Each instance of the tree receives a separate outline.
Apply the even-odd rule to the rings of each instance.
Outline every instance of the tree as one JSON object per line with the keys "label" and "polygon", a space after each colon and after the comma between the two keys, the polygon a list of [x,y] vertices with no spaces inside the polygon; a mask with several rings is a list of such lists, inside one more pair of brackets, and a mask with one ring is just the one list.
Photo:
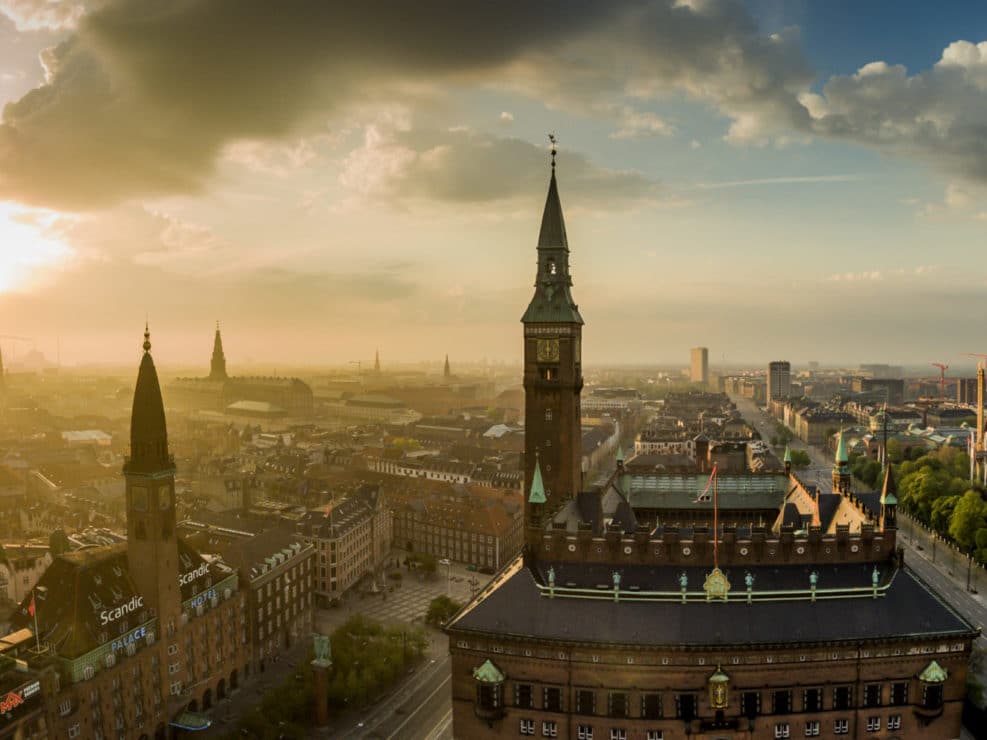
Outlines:
{"label": "tree", "polygon": [[888,460],[894,463],[899,463],[903,461],[904,457],[903,449],[901,443],[895,439],[888,439],[886,446],[886,453]]}
{"label": "tree", "polygon": [[972,490],[968,490],[960,499],[953,511],[949,527],[949,534],[962,549],[969,550],[976,546],[976,532],[986,526],[985,518],[987,507],[979,494]]}
{"label": "tree", "polygon": [[956,506],[959,502],[960,496],[945,496],[936,499],[932,506],[931,513],[931,526],[936,532],[945,537],[949,537],[949,528],[951,519]]}
{"label": "tree", "polygon": [[456,601],[445,595],[440,595],[430,602],[425,618],[426,623],[435,626],[440,626],[449,620],[463,605]]}
{"label": "tree", "polygon": [[791,450],[791,457],[792,465],[797,468],[803,468],[807,467],[811,464],[811,460],[807,452],[803,450]]}

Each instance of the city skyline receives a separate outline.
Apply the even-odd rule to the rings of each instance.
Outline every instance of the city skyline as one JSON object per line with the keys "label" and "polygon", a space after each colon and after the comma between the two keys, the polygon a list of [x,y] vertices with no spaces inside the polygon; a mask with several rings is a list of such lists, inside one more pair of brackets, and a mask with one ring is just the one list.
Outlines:
{"label": "city skyline", "polygon": [[[432,6],[407,19],[397,9],[355,46],[353,30],[367,25],[361,10],[304,8],[284,17],[279,36],[269,34],[262,6],[250,6],[226,28],[223,3],[191,3],[169,14],[148,14],[135,2],[41,4],[0,2],[0,317],[0,334],[32,337],[39,349],[67,364],[128,362],[135,327],[149,315],[165,366],[205,361],[214,320],[222,320],[232,363],[338,364],[372,356],[378,345],[395,361],[438,359],[521,361],[516,323],[526,295],[538,199],[548,179],[547,131],[560,135],[559,186],[573,235],[572,272],[589,307],[586,363],[683,363],[693,345],[710,346],[710,366],[762,363],[770,355],[801,362],[959,363],[960,353],[977,351],[978,302],[987,278],[975,262],[987,215],[983,157],[972,134],[986,117],[977,101],[987,67],[987,11],[961,2],[932,10],[877,3],[860,12],[846,3],[706,2],[543,8],[507,4],[501,16],[484,20]],[[224,43],[163,44],[197,26],[224,32]],[[250,54],[261,43],[278,58],[257,66]],[[431,37],[427,53],[401,38]],[[658,345],[633,340],[643,331],[662,338]],[[617,49],[621,65],[596,62]],[[7,356],[19,348],[0,338]]]}

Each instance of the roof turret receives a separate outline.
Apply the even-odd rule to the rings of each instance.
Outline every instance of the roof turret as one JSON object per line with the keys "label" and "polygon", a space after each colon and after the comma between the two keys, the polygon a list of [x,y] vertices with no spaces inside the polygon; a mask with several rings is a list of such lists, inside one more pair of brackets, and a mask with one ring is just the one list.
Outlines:
{"label": "roof turret", "polygon": [[890,464],[886,466],[884,482],[883,483],[880,501],[881,505],[898,505],[897,492],[897,487],[892,470],[892,466]]}
{"label": "roof turret", "polygon": [[543,504],[547,501],[539,462],[536,458],[536,462],[528,501],[532,504]]}

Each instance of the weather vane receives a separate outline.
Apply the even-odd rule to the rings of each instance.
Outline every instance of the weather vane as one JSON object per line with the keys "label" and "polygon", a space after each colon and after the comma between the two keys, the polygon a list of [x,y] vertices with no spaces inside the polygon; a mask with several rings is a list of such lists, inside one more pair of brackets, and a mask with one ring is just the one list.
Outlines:
{"label": "weather vane", "polygon": [[548,137],[551,145],[551,165],[553,172],[556,166],[557,144],[557,139],[554,133],[548,133]]}

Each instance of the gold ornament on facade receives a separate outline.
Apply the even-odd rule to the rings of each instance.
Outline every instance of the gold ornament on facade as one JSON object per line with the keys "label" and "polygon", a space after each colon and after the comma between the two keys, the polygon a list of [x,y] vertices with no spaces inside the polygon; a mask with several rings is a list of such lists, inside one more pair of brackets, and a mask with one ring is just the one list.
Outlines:
{"label": "gold ornament on facade", "polygon": [[707,679],[708,694],[710,706],[714,709],[724,709],[728,707],[729,701],[729,677],[718,666],[716,671]]}
{"label": "gold ornament on facade", "polygon": [[728,593],[731,587],[727,578],[719,568],[715,567],[707,576],[704,585],[704,590],[706,594],[706,600],[711,601],[715,599],[726,601],[728,597]]}

